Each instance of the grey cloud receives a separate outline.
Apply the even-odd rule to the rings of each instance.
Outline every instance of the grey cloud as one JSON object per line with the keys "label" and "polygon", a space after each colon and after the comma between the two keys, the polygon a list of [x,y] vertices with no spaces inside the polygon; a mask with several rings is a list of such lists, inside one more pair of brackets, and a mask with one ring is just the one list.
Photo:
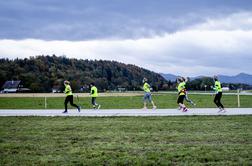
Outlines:
{"label": "grey cloud", "polygon": [[95,0],[89,1],[77,0],[73,1],[63,0],[14,0],[10,1],[0,1],[0,38],[15,39],[19,39],[32,38],[48,40],[84,40],[106,38],[133,38],[133,39],[158,35],[162,35],[175,32],[198,23],[202,23],[208,18],[226,15],[239,10],[248,10],[252,9],[252,4],[248,1],[241,1],[231,0],[228,2],[213,0],[186,0],[188,1],[179,0],[175,1],[171,0],[141,0],[137,1],[129,0],[109,0]]}

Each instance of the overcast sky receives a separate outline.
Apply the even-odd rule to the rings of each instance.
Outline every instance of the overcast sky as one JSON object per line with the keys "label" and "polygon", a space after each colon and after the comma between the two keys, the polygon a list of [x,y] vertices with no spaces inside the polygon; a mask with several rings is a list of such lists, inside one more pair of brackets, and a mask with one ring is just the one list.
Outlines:
{"label": "overcast sky", "polygon": [[22,58],[39,55],[65,55],[70,58],[85,59],[93,59],[114,60],[129,64],[134,64],[156,72],[169,73],[177,75],[190,76],[223,74],[228,75],[235,75],[242,72],[252,74],[252,0],[246,0],[129,0],[12,0],[0,1],[0,58]]}

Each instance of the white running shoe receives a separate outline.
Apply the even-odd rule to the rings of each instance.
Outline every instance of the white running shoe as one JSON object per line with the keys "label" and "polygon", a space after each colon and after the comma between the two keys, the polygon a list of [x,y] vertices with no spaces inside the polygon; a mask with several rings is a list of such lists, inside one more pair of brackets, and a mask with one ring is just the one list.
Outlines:
{"label": "white running shoe", "polygon": [[228,112],[224,109],[222,109],[222,113],[225,113]]}
{"label": "white running shoe", "polygon": [[219,109],[218,113],[220,113],[224,110],[221,108],[220,108]]}
{"label": "white running shoe", "polygon": [[155,106],[153,106],[153,110],[154,110],[158,107]]}

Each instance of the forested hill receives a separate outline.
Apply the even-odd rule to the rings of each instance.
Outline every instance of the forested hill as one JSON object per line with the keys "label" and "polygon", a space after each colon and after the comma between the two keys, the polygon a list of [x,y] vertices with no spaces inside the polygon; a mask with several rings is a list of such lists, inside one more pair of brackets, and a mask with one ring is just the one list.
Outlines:
{"label": "forested hill", "polygon": [[0,86],[2,87],[5,81],[10,80],[21,80],[25,88],[29,88],[34,92],[51,92],[53,87],[63,89],[63,80],[68,80],[72,83],[72,88],[75,92],[79,91],[82,87],[86,87],[86,92],[88,89],[87,84],[88,86],[93,81],[100,90],[114,90],[118,88],[125,88],[128,90],[139,90],[142,85],[142,81],[143,77],[147,77],[154,88],[162,89],[165,87],[167,88],[166,80],[158,74],[142,68],[138,67],[134,65],[128,65],[121,63],[113,61],[108,61],[98,60],[100,61],[70,59],[63,56],[58,57],[54,55],[52,56],[39,56],[22,59],[8,60],[10,59],[0,59]]}

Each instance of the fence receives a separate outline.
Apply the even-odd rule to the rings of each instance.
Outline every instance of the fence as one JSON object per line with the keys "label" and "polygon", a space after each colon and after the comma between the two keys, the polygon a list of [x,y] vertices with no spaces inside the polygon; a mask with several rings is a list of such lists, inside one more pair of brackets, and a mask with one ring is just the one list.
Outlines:
{"label": "fence", "polygon": [[[65,94],[41,94],[0,94],[0,109],[53,109],[64,108],[64,104]],[[104,106],[101,108],[111,108],[115,109],[126,108],[141,108],[143,102],[142,98],[143,94],[142,92],[138,93],[101,93],[98,101]],[[225,106],[230,107],[237,107],[252,108],[252,93],[246,93],[243,91],[238,90],[236,93],[230,93],[224,92],[222,100]],[[177,92],[153,92],[153,98],[159,108],[177,108],[176,100],[177,96]],[[195,92],[190,92],[188,96],[195,100],[197,104],[196,108],[212,108],[216,106],[212,103],[213,98],[213,93]],[[85,105],[85,108],[91,108],[89,94],[74,94],[74,103]],[[79,98],[78,100],[77,95]]]}

